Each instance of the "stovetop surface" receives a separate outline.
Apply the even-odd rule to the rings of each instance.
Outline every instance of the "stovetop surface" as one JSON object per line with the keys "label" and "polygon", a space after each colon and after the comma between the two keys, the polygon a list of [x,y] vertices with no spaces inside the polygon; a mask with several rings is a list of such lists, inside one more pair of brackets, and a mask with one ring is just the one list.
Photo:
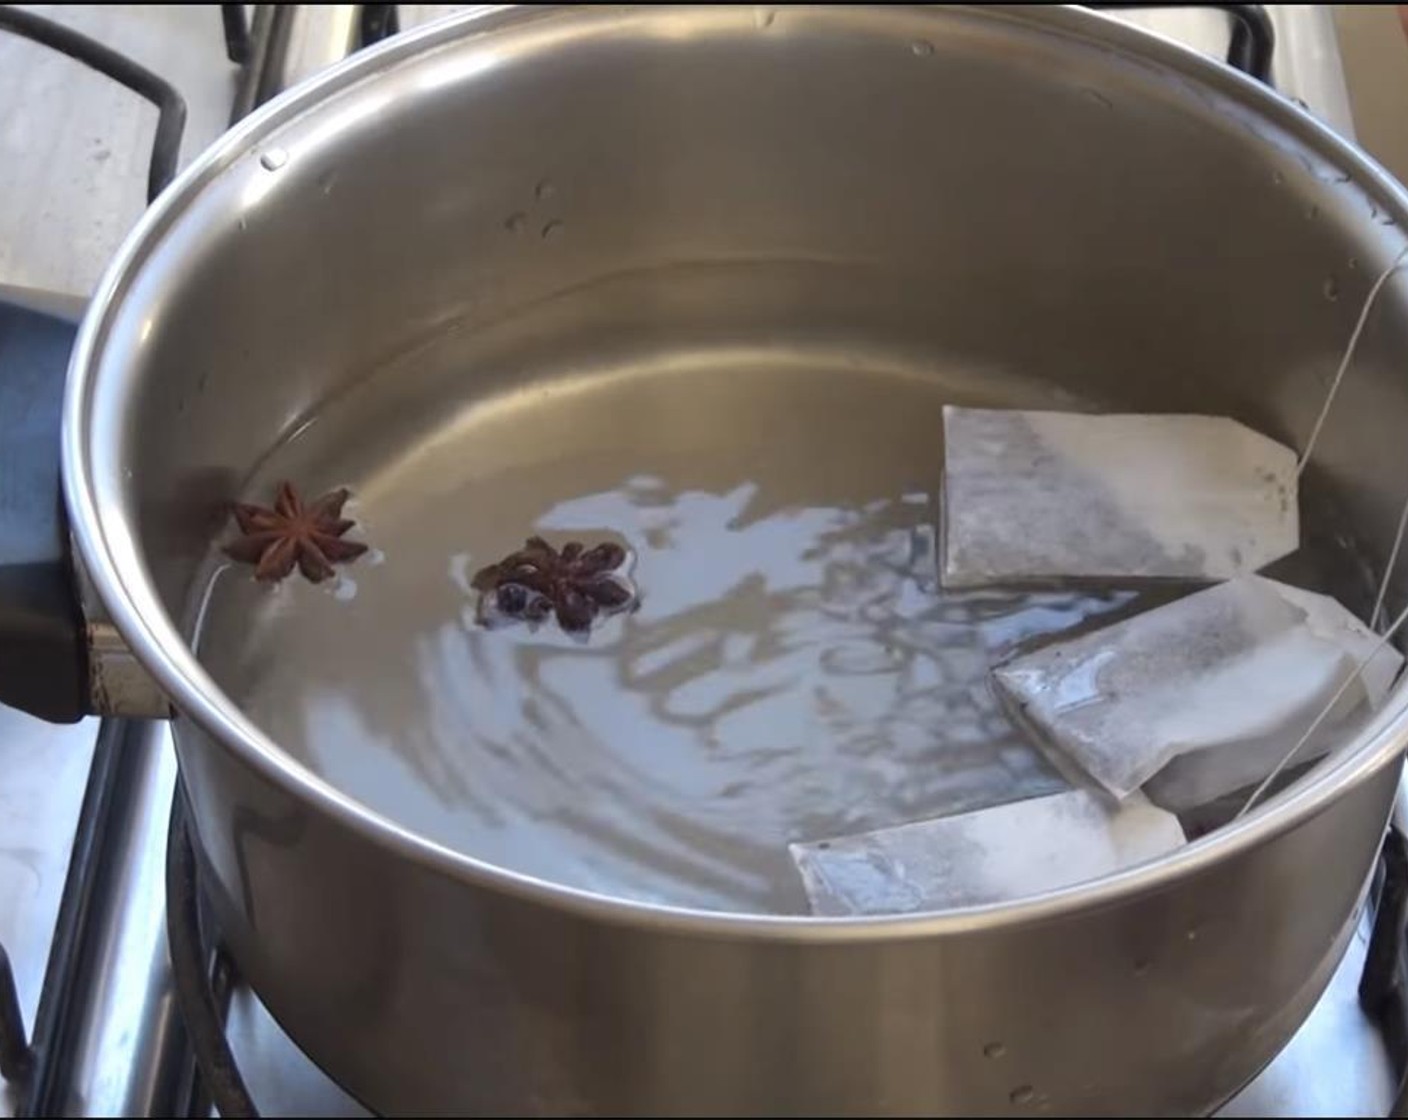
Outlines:
{"label": "stovetop surface", "polygon": [[[88,901],[95,934],[74,966],[58,1106],[69,1115],[159,1115],[182,1109],[191,1096],[190,1057],[173,1001],[163,910],[163,870],[175,766],[169,731],[160,725],[87,722],[60,728],[0,708],[0,939],[12,957],[25,1021],[34,1025],[82,806],[97,760],[109,767],[108,836],[117,838],[101,852]],[[141,210],[153,113],[126,93],[35,46],[0,38],[0,283],[85,295]],[[1369,934],[1365,917],[1323,999],[1298,1034],[1263,1074],[1221,1112],[1227,1116],[1385,1115],[1397,1087],[1384,1044],[1355,998]],[[227,59],[216,6],[35,6],[31,8],[101,38],[174,82],[191,106],[182,164],[225,129],[238,71]],[[297,1050],[248,989],[237,986],[230,997],[227,1033],[255,1101],[266,1114],[367,1115]],[[1321,7],[1270,6],[1278,41],[1273,72],[1275,85],[1350,136],[1352,121],[1329,10]],[[1215,11],[1127,11],[1119,16],[1218,56],[1226,52],[1227,22]],[[438,14],[447,6],[402,6],[403,27]],[[0,1116],[14,1113],[17,1095],[0,1086]]]}

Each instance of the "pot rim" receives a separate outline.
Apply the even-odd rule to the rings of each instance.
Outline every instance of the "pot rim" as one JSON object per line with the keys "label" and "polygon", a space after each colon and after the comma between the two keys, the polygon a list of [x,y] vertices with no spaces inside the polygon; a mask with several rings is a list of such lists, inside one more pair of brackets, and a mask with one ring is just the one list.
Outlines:
{"label": "pot rim", "polygon": [[[468,8],[359,52],[274,99],[230,130],[191,163],[136,224],[105,271],[80,327],[69,368],[62,442],[63,481],[73,534],[93,584],[119,631],[182,715],[263,776],[362,837],[442,875],[603,921],[704,936],[837,943],[957,934],[1042,921],[1163,889],[1273,839],[1314,816],[1396,759],[1408,744],[1408,681],[1400,682],[1380,711],[1341,752],[1247,815],[1166,856],[1099,878],[1015,901],[922,914],[836,917],[716,911],[620,898],[551,882],[487,863],[425,838],[348,796],[298,762],[251,722],[206,673],[162,606],[123,508],[98,502],[94,470],[94,387],[112,320],[152,251],[207,183],[268,136],[341,91],[434,48],[541,21],[637,17],[637,10],[556,5],[487,5]],[[1404,228],[1408,228],[1408,193],[1372,158],[1297,106],[1255,81],[1173,41],[1092,11],[1071,6],[961,7],[962,17],[1016,24],[1168,70],[1205,85],[1268,121],[1305,148],[1338,164]],[[953,19],[955,9],[904,8],[905,20]],[[711,12],[710,18],[753,20],[751,7]],[[815,8],[808,15],[830,12],[852,18],[860,8]]]}

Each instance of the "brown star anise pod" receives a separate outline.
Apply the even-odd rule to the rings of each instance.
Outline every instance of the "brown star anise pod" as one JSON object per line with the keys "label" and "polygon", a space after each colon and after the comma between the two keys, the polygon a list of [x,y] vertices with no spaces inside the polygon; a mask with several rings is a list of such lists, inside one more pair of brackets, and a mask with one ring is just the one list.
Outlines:
{"label": "brown star anise pod", "polygon": [[615,571],[626,561],[626,551],[618,544],[606,542],[587,550],[579,541],[565,544],[560,552],[540,537],[529,538],[524,547],[497,564],[483,568],[473,577],[472,586],[504,616],[538,623],[553,613],[564,632],[585,632],[601,610],[616,611],[628,607],[636,598],[633,586]]}
{"label": "brown star anise pod", "polygon": [[350,494],[345,488],[328,493],[312,503],[304,504],[291,484],[286,481],[280,484],[273,508],[234,502],[233,513],[242,535],[226,547],[225,551],[233,560],[256,565],[256,578],[265,581],[279,581],[288,576],[296,564],[308,580],[316,584],[334,575],[333,564],[354,559],[367,551],[367,544],[341,539],[356,522],[341,517],[342,509]]}

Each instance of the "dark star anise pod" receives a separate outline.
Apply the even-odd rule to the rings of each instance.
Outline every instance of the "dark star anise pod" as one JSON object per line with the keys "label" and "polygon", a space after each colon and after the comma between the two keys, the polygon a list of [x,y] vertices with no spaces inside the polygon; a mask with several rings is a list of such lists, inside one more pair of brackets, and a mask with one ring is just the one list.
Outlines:
{"label": "dark star anise pod", "polygon": [[618,610],[629,605],[635,596],[632,587],[614,571],[624,563],[627,555],[621,546],[607,541],[588,550],[579,542],[568,542],[560,552],[540,537],[532,537],[518,550],[500,562],[478,571],[471,584],[486,597],[492,596],[494,604],[503,615],[538,622],[551,611],[564,631],[585,632],[601,610]]}
{"label": "dark star anise pod", "polygon": [[305,505],[289,482],[285,481],[279,487],[273,508],[234,502],[233,512],[242,535],[224,549],[233,560],[256,565],[255,578],[265,581],[280,581],[292,573],[295,563],[306,578],[316,584],[334,575],[333,564],[354,559],[367,551],[367,544],[342,539],[356,522],[340,517],[343,507],[350,494],[345,488],[331,492]]}

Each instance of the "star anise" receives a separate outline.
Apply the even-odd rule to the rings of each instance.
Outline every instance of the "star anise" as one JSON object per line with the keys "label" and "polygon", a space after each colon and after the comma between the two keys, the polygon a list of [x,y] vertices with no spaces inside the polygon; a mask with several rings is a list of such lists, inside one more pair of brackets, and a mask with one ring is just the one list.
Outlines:
{"label": "star anise", "polygon": [[291,484],[286,481],[280,484],[273,508],[234,502],[233,513],[242,535],[226,547],[225,551],[233,560],[256,565],[255,578],[265,581],[280,581],[292,573],[295,563],[309,581],[318,583],[334,575],[333,564],[352,560],[367,551],[367,544],[342,539],[356,522],[340,517],[350,492],[344,488],[333,491],[305,505]]}
{"label": "star anise", "polygon": [[606,542],[587,550],[580,542],[569,542],[559,551],[537,536],[528,539],[523,548],[496,564],[483,568],[473,577],[472,586],[482,594],[481,604],[491,603],[498,612],[508,617],[537,623],[553,613],[562,629],[568,632],[586,632],[600,611],[618,611],[629,606],[637,596],[629,580],[615,571],[626,561],[626,551],[618,544]]}

